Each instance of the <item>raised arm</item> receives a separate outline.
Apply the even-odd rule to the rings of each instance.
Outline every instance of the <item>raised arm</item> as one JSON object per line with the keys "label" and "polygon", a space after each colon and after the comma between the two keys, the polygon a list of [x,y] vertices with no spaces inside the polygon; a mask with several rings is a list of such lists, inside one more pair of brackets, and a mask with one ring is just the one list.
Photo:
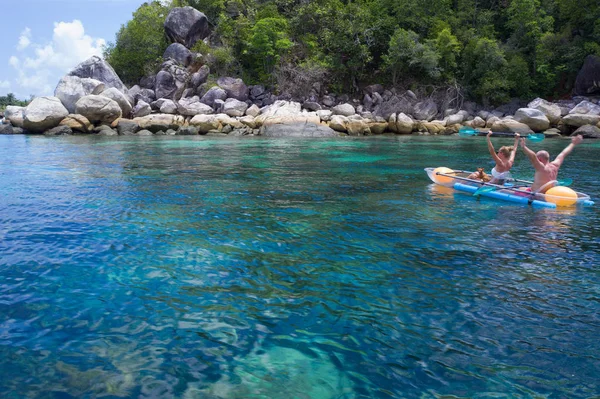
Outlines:
{"label": "raised arm", "polygon": [[513,150],[512,150],[508,161],[511,167],[514,163],[516,153],[518,146],[520,135],[519,133],[515,133],[515,140],[513,146]]}
{"label": "raised arm", "polygon": [[487,137],[487,139],[488,149],[493,159],[497,164],[502,162],[499,158],[495,151],[494,147],[491,141],[491,138],[492,132],[490,129],[489,131],[486,137]]}
{"label": "raised arm", "polygon": [[583,137],[580,135],[571,138],[571,143],[556,157],[552,163],[558,166],[561,166],[566,156],[570,154],[576,145],[580,144],[583,140]]}
{"label": "raised arm", "polygon": [[523,137],[520,142],[521,143],[521,147],[530,161],[535,170],[542,169],[544,169],[544,166],[538,159],[535,152],[534,152],[526,146],[525,140]]}

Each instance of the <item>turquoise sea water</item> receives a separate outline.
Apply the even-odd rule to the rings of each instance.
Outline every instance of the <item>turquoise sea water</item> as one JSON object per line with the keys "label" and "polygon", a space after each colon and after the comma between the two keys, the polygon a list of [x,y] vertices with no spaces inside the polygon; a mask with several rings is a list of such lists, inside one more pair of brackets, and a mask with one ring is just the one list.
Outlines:
{"label": "turquoise sea water", "polygon": [[[432,166],[460,168],[491,167],[484,138],[388,137],[332,140],[184,137],[131,138],[0,136],[0,398],[303,398],[599,398],[600,365],[600,206],[577,209],[537,209],[472,197],[430,184],[422,168]],[[585,142],[567,159],[560,176],[574,178],[573,187],[600,200],[598,142]],[[531,169],[520,151],[514,171],[518,177],[532,178]],[[555,156],[569,141],[547,140],[531,148],[546,148]]]}

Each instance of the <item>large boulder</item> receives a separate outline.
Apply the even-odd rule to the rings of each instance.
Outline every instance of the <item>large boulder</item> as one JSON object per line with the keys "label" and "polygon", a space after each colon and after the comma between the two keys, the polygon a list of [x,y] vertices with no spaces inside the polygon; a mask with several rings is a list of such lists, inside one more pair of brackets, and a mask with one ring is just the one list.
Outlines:
{"label": "large boulder", "polygon": [[355,114],[356,112],[355,108],[350,104],[346,103],[342,103],[344,104],[340,104],[333,107],[332,110],[333,115],[351,116]]}
{"label": "large boulder", "polygon": [[593,55],[588,55],[585,59],[584,63],[576,78],[574,90],[575,94],[585,96],[600,93],[600,57]]}
{"label": "large boulder", "polygon": [[240,101],[234,98],[228,98],[224,103],[222,112],[230,116],[235,117],[240,117],[244,115],[248,107],[247,103]]}
{"label": "large boulder", "polygon": [[192,62],[193,56],[191,51],[183,45],[179,43],[173,43],[168,46],[163,55],[163,59],[171,59],[182,65],[186,67]]}
{"label": "large boulder", "polygon": [[257,125],[281,124],[304,123],[320,124],[320,117],[315,112],[302,112],[300,103],[279,100],[265,109],[263,109],[262,113],[255,118]]}
{"label": "large boulder", "polygon": [[96,95],[102,93],[105,89],[105,84],[98,80],[91,78],[81,78],[77,76],[65,75],[59,82],[54,92],[54,96],[60,99],[63,104],[71,114],[75,111],[75,104],[81,97],[92,94]]}
{"label": "large boulder", "polygon": [[237,78],[226,77],[222,77],[217,80],[217,85],[223,89],[227,93],[227,97],[236,99],[240,101],[246,101],[248,98],[248,88],[241,79]]}
{"label": "large boulder", "polygon": [[218,130],[221,125],[215,114],[208,115],[204,114],[198,114],[190,120],[189,124],[198,128],[200,134],[205,134],[212,130]]}
{"label": "large boulder", "polygon": [[177,113],[178,109],[177,105],[174,101],[166,99],[162,99],[159,107],[160,112],[166,114],[173,114]]}
{"label": "large boulder", "polygon": [[516,133],[525,134],[533,133],[533,130],[529,126],[525,124],[512,119],[505,118],[505,119],[496,121],[491,127],[491,130],[495,131],[508,132],[512,132]]}
{"label": "large boulder", "polygon": [[171,42],[183,44],[188,48],[192,48],[197,41],[206,38],[209,34],[209,29],[208,20],[204,14],[192,7],[188,6],[184,7],[176,7],[171,10],[164,23],[165,33]]}
{"label": "large boulder", "polygon": [[215,100],[223,100],[223,101],[227,99],[227,94],[225,90],[216,86],[211,88],[204,94],[199,101],[213,108],[215,104]]}
{"label": "large boulder", "polygon": [[89,95],[81,98],[77,101],[76,106],[75,113],[85,116],[89,121],[95,124],[110,124],[114,121],[122,116],[121,108],[117,102],[107,97],[99,95]]}
{"label": "large boulder", "polygon": [[593,138],[597,139],[600,138],[600,130],[597,126],[591,125],[583,125],[576,130],[570,135],[572,136],[581,135],[585,138]]}
{"label": "large boulder", "polygon": [[141,129],[146,129],[154,133],[158,131],[166,131],[169,129],[177,130],[180,126],[184,125],[185,120],[183,116],[178,115],[164,114],[153,114],[148,116],[134,118],[133,121],[136,122]]}
{"label": "large boulder", "polygon": [[336,137],[340,135],[334,131],[334,130],[326,126],[312,123],[293,123],[289,124],[271,124],[262,126],[259,135],[267,137]]}
{"label": "large boulder", "polygon": [[23,127],[28,131],[40,133],[57,126],[69,113],[60,100],[56,97],[37,97],[26,107],[23,113],[24,120],[23,123]]}
{"label": "large boulder", "polygon": [[413,110],[413,106],[410,101],[403,97],[393,96],[386,101],[382,99],[380,103],[374,108],[373,113],[375,116],[379,116],[385,119],[385,120],[389,120],[390,116],[393,114],[403,113],[408,114],[412,114]]}
{"label": "large boulder", "polygon": [[414,108],[412,113],[416,120],[430,121],[436,116],[438,112],[438,108],[436,103],[433,100],[429,99],[418,103],[414,105]]}
{"label": "large boulder", "polygon": [[139,100],[134,108],[133,107],[132,113],[134,118],[141,117],[143,117],[151,114],[152,110],[150,104],[142,100]]}
{"label": "large boulder", "polygon": [[26,107],[8,105],[5,109],[4,114],[5,119],[9,121],[13,126],[21,128],[23,127],[24,118],[23,115],[25,108]]}
{"label": "large boulder", "polygon": [[67,126],[73,131],[84,133],[91,133],[94,127],[93,125],[85,116],[77,114],[69,114],[61,121],[59,125]]}
{"label": "large boulder", "polygon": [[585,100],[580,102],[574,107],[570,110],[569,114],[581,114],[600,115],[600,106],[589,101]]}
{"label": "large boulder", "polygon": [[600,121],[600,116],[591,114],[570,114],[563,117],[562,122],[566,125],[570,126],[579,127],[585,125],[597,125]]}
{"label": "large boulder", "polygon": [[209,114],[213,113],[213,108],[199,101],[199,97],[195,96],[194,97],[181,99],[177,102],[177,106],[178,112],[182,115],[190,116],[194,116],[200,114]]}
{"label": "large boulder", "polygon": [[556,104],[547,101],[541,98],[536,98],[528,104],[527,108],[536,109],[542,112],[547,118],[551,124],[555,125],[560,120],[561,116],[561,108]]}
{"label": "large boulder", "polygon": [[125,95],[125,94],[115,88],[111,88],[104,90],[100,95],[111,99],[118,103],[122,111],[122,115],[126,117],[130,115],[132,111],[132,106],[129,100]]}
{"label": "large boulder", "polygon": [[[401,113],[397,115],[394,125],[396,126],[394,131],[400,134],[410,134],[413,130],[415,126],[414,120],[404,113]],[[390,125],[390,130],[392,130],[391,127]]]}
{"label": "large boulder", "polygon": [[168,99],[172,99],[177,89],[175,79],[169,72],[162,70],[156,75],[155,90],[155,94],[157,99],[163,98]]}
{"label": "large boulder", "polygon": [[514,119],[519,122],[523,123],[529,126],[533,131],[540,132],[545,130],[550,127],[550,123],[548,119],[545,114],[541,111],[536,109],[530,108],[521,108],[517,110],[514,116]]}
{"label": "large boulder", "polygon": [[127,92],[127,89],[112,67],[104,60],[97,56],[93,56],[80,64],[70,71],[68,75],[75,76],[82,78],[92,78],[104,83],[107,88],[113,87],[123,92]]}

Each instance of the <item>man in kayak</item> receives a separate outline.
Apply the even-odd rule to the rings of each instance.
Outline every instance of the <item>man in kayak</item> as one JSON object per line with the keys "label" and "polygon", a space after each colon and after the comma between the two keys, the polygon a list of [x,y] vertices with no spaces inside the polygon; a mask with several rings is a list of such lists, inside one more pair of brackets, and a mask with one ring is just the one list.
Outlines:
{"label": "man in kayak", "polygon": [[571,138],[571,142],[553,161],[549,162],[549,153],[544,150],[539,151],[536,153],[534,152],[526,146],[525,139],[521,139],[521,147],[530,161],[535,170],[534,181],[530,189],[533,192],[538,192],[543,186],[552,181],[557,180],[559,170],[566,156],[571,153],[575,146],[579,144],[583,141],[583,137],[580,135]]}

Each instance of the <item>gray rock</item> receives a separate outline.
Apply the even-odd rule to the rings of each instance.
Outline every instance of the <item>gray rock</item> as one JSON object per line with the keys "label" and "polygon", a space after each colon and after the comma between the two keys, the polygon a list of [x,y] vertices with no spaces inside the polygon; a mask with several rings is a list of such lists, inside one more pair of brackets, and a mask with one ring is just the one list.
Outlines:
{"label": "gray rock", "polygon": [[544,131],[550,127],[550,123],[548,119],[545,114],[541,111],[537,109],[531,108],[519,108],[514,115],[514,119],[519,122],[523,123],[529,126],[533,131],[538,132]]}
{"label": "gray rock", "polygon": [[132,110],[132,106],[125,94],[115,88],[110,88],[103,91],[100,95],[111,99],[116,102],[121,107],[122,116],[126,117],[130,116]]}
{"label": "gray rock", "polygon": [[117,124],[117,130],[119,135],[132,135],[138,132],[140,129],[139,125],[135,122],[130,120],[124,119],[120,119]]}
{"label": "gray rock", "polygon": [[260,110],[256,104],[252,104],[246,111],[246,115],[248,115],[254,117],[258,116],[260,114]]}
{"label": "gray rock", "polygon": [[242,101],[246,101],[248,98],[248,88],[241,79],[228,77],[222,77],[217,80],[217,85],[223,89],[227,93],[227,97],[233,98]]}
{"label": "gray rock", "polygon": [[418,99],[416,95],[413,91],[409,90],[408,89],[405,93],[408,97],[414,101],[417,101]]}
{"label": "gray rock", "polygon": [[183,44],[177,43],[173,43],[168,46],[163,55],[163,59],[171,59],[184,66],[185,67],[189,66],[193,59],[192,52],[186,48]]}
{"label": "gray rock", "polygon": [[215,100],[219,99],[225,101],[223,100],[227,99],[227,94],[224,89],[223,89],[219,87],[212,87],[205,93],[199,101],[213,108]]}
{"label": "gray rock", "polygon": [[193,96],[195,97],[180,99],[177,103],[177,107],[178,111],[181,115],[192,116],[200,114],[209,114],[213,113],[213,108],[199,101],[198,96]]}
{"label": "gray rock", "polygon": [[127,89],[112,67],[104,60],[97,56],[93,56],[75,67],[68,75],[75,76],[82,78],[92,78],[103,82],[107,88],[113,87],[123,92],[127,92]]}
{"label": "gray rock", "polygon": [[89,121],[95,124],[110,124],[114,121],[122,116],[121,108],[117,102],[107,97],[99,95],[88,95],[79,99],[76,103],[75,113],[85,116]]}
{"label": "gray rock", "polygon": [[216,113],[223,113],[223,109],[224,107],[225,101],[224,101],[220,99],[216,99],[214,102],[213,109]]}
{"label": "gray rock", "polygon": [[576,78],[574,90],[576,95],[590,95],[600,93],[600,57],[593,55],[588,55],[585,59],[583,65]]}
{"label": "gray rock", "polygon": [[108,126],[104,125],[102,125],[95,128],[94,127],[94,131],[97,135],[104,136],[114,136],[118,135],[117,131],[116,131]]}
{"label": "gray rock", "polygon": [[152,132],[146,129],[141,129],[143,130],[139,130],[136,134],[138,136],[152,136],[153,134]]}
{"label": "gray rock", "polygon": [[135,107],[133,109],[132,113],[134,118],[139,117],[143,117],[151,114],[151,108],[149,104],[142,100],[139,100]]}
{"label": "gray rock", "polygon": [[267,93],[264,86],[260,85],[256,85],[252,87],[250,91],[250,98],[253,99],[262,99]]}
{"label": "gray rock", "polygon": [[600,130],[597,126],[591,125],[583,125],[576,130],[570,135],[572,136],[581,135],[585,138],[592,138],[596,139],[600,138]]}
{"label": "gray rock", "polygon": [[187,6],[185,7],[176,7],[171,10],[164,23],[165,32],[170,41],[176,43],[180,43],[184,45],[188,48],[192,48],[197,41],[205,39],[210,34],[208,20],[204,14],[192,7]]}
{"label": "gray rock", "polygon": [[18,127],[22,128],[24,121],[23,112],[24,114],[25,107],[8,105],[4,112],[5,119],[9,121],[14,127]]}
{"label": "gray rock", "polygon": [[302,108],[306,109],[310,111],[317,111],[322,109],[321,105],[316,102],[308,101],[306,101],[302,104]]}
{"label": "gray rock", "polygon": [[9,135],[14,134],[13,127],[11,124],[0,124],[0,134],[5,135]]}
{"label": "gray rock", "polygon": [[71,128],[67,126],[63,125],[58,125],[60,126],[55,127],[44,132],[44,135],[49,136],[67,135],[71,135],[73,132]]}
{"label": "gray rock", "polygon": [[22,126],[28,131],[40,133],[57,126],[69,113],[60,100],[56,97],[36,97],[25,109],[23,112],[24,121]]}
{"label": "gray rock", "polygon": [[144,88],[154,90],[155,87],[156,75],[149,75],[151,76],[146,76],[141,78],[140,83],[141,88]]}
{"label": "gray rock", "polygon": [[175,78],[168,72],[163,70],[158,73],[156,77],[155,89],[155,93],[158,98],[172,99],[177,89]]}
{"label": "gray rock", "polygon": [[201,84],[205,83],[207,79],[210,72],[210,70],[208,66],[207,65],[203,65],[198,71],[193,74],[192,75],[189,86],[192,88],[197,89]]}
{"label": "gray rock", "polygon": [[188,88],[184,90],[181,96],[181,98],[189,98],[193,97],[196,93],[196,90],[192,88]]}
{"label": "gray rock", "polygon": [[335,105],[335,100],[332,96],[326,95],[325,97],[324,95],[321,101],[322,104],[328,107],[331,107]]}
{"label": "gray rock", "polygon": [[199,130],[197,127],[193,126],[181,126],[177,131],[176,135],[197,135],[199,134]]}
{"label": "gray rock", "polygon": [[291,124],[273,124],[261,127],[260,132],[260,136],[271,137],[336,137],[340,135],[334,131],[334,130],[326,126],[310,123],[295,123]]}
{"label": "gray rock", "polygon": [[566,125],[571,126],[578,127],[586,125],[597,125],[600,121],[600,116],[591,114],[570,114],[562,117],[562,122]]}
{"label": "gray rock", "polygon": [[415,104],[412,115],[416,118],[414,119],[425,121],[430,121],[436,116],[438,112],[438,108],[436,103],[433,100],[429,99]]}
{"label": "gray rock", "polygon": [[393,96],[386,101],[382,96],[381,101],[374,109],[373,112],[373,115],[381,117],[388,121],[392,114],[400,114],[398,113],[412,114],[413,110],[413,106],[411,104],[407,99],[396,96]]}
{"label": "gray rock", "polygon": [[600,115],[600,106],[586,100],[579,102],[574,108],[570,110],[569,114],[583,114],[596,115]]}
{"label": "gray rock", "polygon": [[222,112],[230,116],[235,117],[240,117],[244,115],[248,107],[246,103],[238,100],[234,98],[228,98],[223,105]]}
{"label": "gray rock", "polygon": [[557,124],[561,117],[561,108],[556,104],[547,101],[541,98],[536,98],[528,104],[528,108],[536,109],[542,112],[547,118],[551,124]]}
{"label": "gray rock", "polygon": [[170,114],[174,114],[176,113],[178,109],[177,104],[171,100],[169,100],[163,99],[162,104],[161,104],[159,109],[161,113]]}
{"label": "gray rock", "polygon": [[98,80],[90,78],[81,78],[77,76],[65,75],[59,82],[54,92],[54,96],[60,99],[62,103],[69,112],[70,113],[74,113],[75,109],[75,104],[81,97],[92,94],[96,95],[102,93],[105,89],[105,84]]}
{"label": "gray rock", "polygon": [[335,115],[350,116],[355,114],[356,112],[355,108],[350,104],[346,103],[342,104],[340,104],[332,108],[332,113]]}

